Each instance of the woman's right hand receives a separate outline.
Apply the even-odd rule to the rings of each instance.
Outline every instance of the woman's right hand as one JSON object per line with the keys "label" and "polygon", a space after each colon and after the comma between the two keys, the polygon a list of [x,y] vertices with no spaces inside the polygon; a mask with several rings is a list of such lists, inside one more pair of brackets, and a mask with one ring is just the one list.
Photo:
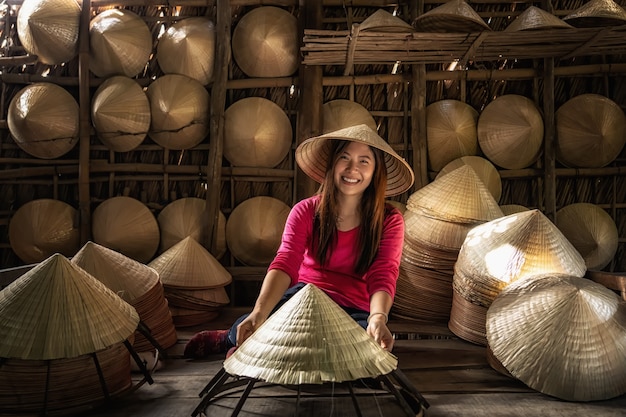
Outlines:
{"label": "woman's right hand", "polygon": [[239,346],[253,334],[260,326],[266,319],[259,313],[252,311],[237,327],[237,336],[236,338],[237,346]]}

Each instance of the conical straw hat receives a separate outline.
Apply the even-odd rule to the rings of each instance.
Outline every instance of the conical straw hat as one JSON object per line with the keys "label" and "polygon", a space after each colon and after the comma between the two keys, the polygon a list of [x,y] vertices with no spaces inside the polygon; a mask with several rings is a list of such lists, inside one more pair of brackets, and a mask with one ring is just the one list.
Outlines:
{"label": "conical straw hat", "polygon": [[572,26],[550,13],[536,6],[530,6],[513,20],[504,30],[509,32],[539,29],[547,29],[572,28]]}
{"label": "conical straw hat", "polygon": [[283,161],[291,149],[293,134],[291,123],[284,110],[273,101],[260,97],[248,97],[237,101],[228,107],[225,112],[224,133],[224,156],[233,166],[260,167],[273,168]]}
{"label": "conical straw hat", "polygon": [[529,210],[529,208],[523,205],[517,204],[503,204],[505,205],[500,205],[500,207],[504,215],[507,216],[511,214],[517,213]]}
{"label": "conical straw hat", "polygon": [[612,0],[590,0],[577,9],[572,13],[562,19],[572,26],[580,28],[592,27],[620,26],[626,23],[626,11],[618,4]]}
{"label": "conical straw hat", "polygon": [[500,199],[502,191],[502,183],[500,175],[497,169],[491,162],[484,158],[479,156],[463,156],[448,163],[440,170],[435,179],[447,174],[455,169],[464,165],[470,165],[486,187],[490,192],[496,202]]}
{"label": "conical straw hat", "polygon": [[476,155],[478,151],[478,145],[476,125],[478,118],[478,112],[466,103],[456,100],[439,100],[427,106],[426,113],[427,143],[429,164],[432,171],[439,171],[447,164],[457,158],[470,155]]}
{"label": "conical straw hat", "polygon": [[113,250],[89,241],[72,257],[71,262],[84,270],[105,285],[123,299],[132,305],[135,300],[139,299],[159,283],[159,276],[156,270]]}
{"label": "conical straw hat", "polygon": [[471,223],[457,223],[430,217],[420,210],[408,210],[404,212],[405,230],[405,234],[412,242],[419,241],[425,245],[443,249],[456,250],[460,249],[470,229],[475,225]]}
{"label": "conical straw hat", "polygon": [[209,123],[210,95],[206,88],[197,81],[186,76],[175,74],[167,74],[158,78],[148,86],[147,93],[150,103],[152,116],[149,136],[158,144],[167,149],[180,150],[193,148],[204,140],[208,133]]}
{"label": "conical straw hat", "polygon": [[575,203],[566,206],[557,211],[556,218],[556,225],[564,235],[581,254],[584,258],[587,269],[600,270],[607,266],[616,254],[619,240],[618,230],[615,221],[605,210],[595,204],[587,203]]}
{"label": "conical straw hat", "polygon": [[298,69],[299,61],[299,48],[297,24],[297,18],[286,10],[278,7],[268,6],[262,6],[253,9],[246,13],[235,26],[232,38],[232,51],[234,59],[243,72],[250,77],[279,77],[290,76]]}
{"label": "conical straw hat", "polygon": [[153,257],[158,247],[160,235],[158,224],[153,214],[144,203],[131,197],[123,196],[118,196],[106,200],[99,204],[95,209],[92,216],[92,233],[94,242],[123,254],[140,262],[146,263]]}
{"label": "conical straw hat", "polygon": [[266,266],[272,261],[279,247],[286,220],[290,210],[289,206],[282,201],[272,197],[264,196],[258,196],[247,199],[234,208],[227,220],[226,227],[226,241],[232,255],[244,264],[252,266]]}
{"label": "conical straw hat", "polygon": [[376,132],[377,128],[376,123],[371,113],[362,105],[354,101],[342,99],[336,99],[324,103],[322,108],[323,112],[323,133],[327,133],[352,126],[364,124]]}
{"label": "conical straw hat", "polygon": [[609,98],[596,94],[582,94],[571,99],[558,108],[555,114],[557,137],[557,159],[565,165],[574,167],[591,168],[598,168],[603,167],[614,161],[623,149],[626,142],[626,117],[620,106]]}
{"label": "conical straw hat", "polygon": [[278,310],[274,313],[228,358],[224,362],[224,368],[229,374],[259,379],[270,383],[294,385],[349,381],[388,374],[397,368],[397,358],[380,347],[371,336],[328,296],[312,284],[307,284]]}
{"label": "conical straw hat", "polygon": [[211,20],[205,17],[189,17],[173,23],[159,38],[156,56],[159,67],[166,74],[172,73],[185,75],[198,81],[203,85],[209,85],[213,80],[213,76],[215,56],[215,25]]}
{"label": "conical straw hat", "polygon": [[413,26],[396,16],[383,9],[379,9],[364,20],[359,26],[360,31],[365,31],[369,30],[377,32],[391,32],[395,33],[408,32],[414,32]]}
{"label": "conical straw hat", "polygon": [[497,98],[487,105],[480,115],[478,120],[477,129],[478,139],[480,147],[487,158],[496,165],[508,169],[519,169],[527,167],[536,161],[542,149],[544,130],[543,118],[533,101],[521,95],[507,94]]}
{"label": "conical straw hat", "polygon": [[170,287],[192,289],[206,289],[228,285],[232,280],[231,274],[199,243],[191,237],[186,237],[149,263],[149,266],[157,271],[164,286]]}
{"label": "conical straw hat", "polygon": [[443,220],[453,221],[461,223],[480,223],[492,220],[502,216],[502,212],[490,192],[470,165],[463,165],[430,183],[410,195],[407,201],[407,209],[416,211],[421,210],[429,216]]}
{"label": "conical straw hat", "polygon": [[98,137],[108,148],[116,152],[127,152],[133,150],[141,144],[147,135],[151,121],[150,104],[146,94],[138,83],[133,79],[123,76],[113,76],[102,83],[95,92],[92,100],[91,109],[92,122]]}
{"label": "conical straw hat", "polygon": [[25,0],[21,5],[18,11],[17,22],[17,30],[20,43],[29,54],[36,55],[40,62],[50,65],[57,65],[68,61],[75,57],[78,49],[78,39],[81,10],[80,2],[73,0]]}
{"label": "conical straw hat", "polygon": [[138,15],[127,9],[107,9],[96,16],[91,20],[89,29],[90,51],[89,68],[98,77],[106,77],[116,75],[124,75],[130,77],[134,77],[142,71],[149,61],[153,45],[152,36],[146,22]]}
{"label": "conical straw hat", "polygon": [[59,200],[47,199],[37,199],[26,203],[19,208],[10,219],[8,232],[9,240],[12,249],[21,260],[26,263],[36,263],[42,261],[55,253],[61,253],[67,256],[73,256],[80,247],[80,235],[78,227],[78,211],[70,205]]}
{"label": "conical straw hat", "polygon": [[53,159],[64,155],[74,148],[78,142],[79,128],[79,106],[73,96],[63,88],[51,83],[43,82],[28,85],[19,91],[11,100],[8,111],[7,120],[10,133],[19,147],[30,155],[44,159]]}
{"label": "conical straw hat", "polygon": [[463,0],[451,0],[443,4],[430,10],[422,15],[417,17],[413,22],[413,26],[420,32],[481,32],[486,30],[491,31],[489,26],[468,3]]}
{"label": "conical straw hat", "polygon": [[40,360],[71,358],[98,351],[125,340],[134,333],[139,322],[139,318],[135,309],[110,290],[102,283],[60,254],[55,254],[42,262],[0,291],[0,337],[4,341],[0,345],[0,357]]}
{"label": "conical straw hat", "polygon": [[[185,197],[173,201],[164,207],[156,218],[160,228],[160,235],[161,237],[159,250],[161,253],[165,251],[188,236],[192,237],[198,242],[204,242],[207,236],[207,226],[208,220],[206,210],[206,200],[195,197]],[[218,260],[225,254],[227,248],[225,232],[226,226],[226,216],[220,211],[218,215],[216,252],[211,254]]]}
{"label": "conical straw hat", "polygon": [[487,336],[489,345],[495,356],[512,375],[537,391],[568,401],[592,401],[610,399],[626,393],[626,306],[615,293],[599,284],[587,279],[573,276],[556,274],[512,284],[500,293],[487,312]]}

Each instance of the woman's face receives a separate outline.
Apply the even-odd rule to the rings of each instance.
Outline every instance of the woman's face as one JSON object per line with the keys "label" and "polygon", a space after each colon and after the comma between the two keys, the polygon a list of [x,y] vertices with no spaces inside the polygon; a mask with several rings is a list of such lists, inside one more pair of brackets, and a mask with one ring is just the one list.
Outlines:
{"label": "woman's face", "polygon": [[334,180],[336,188],[344,195],[361,195],[371,182],[375,168],[375,160],[374,153],[368,145],[355,142],[350,142],[339,155],[334,167]]}

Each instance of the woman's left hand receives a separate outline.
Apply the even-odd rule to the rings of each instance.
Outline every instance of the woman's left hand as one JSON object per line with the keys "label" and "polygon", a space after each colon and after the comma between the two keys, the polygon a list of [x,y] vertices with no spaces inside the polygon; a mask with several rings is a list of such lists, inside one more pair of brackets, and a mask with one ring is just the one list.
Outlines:
{"label": "woman's left hand", "polygon": [[373,338],[386,351],[391,352],[394,344],[394,339],[392,334],[385,322],[385,317],[381,315],[372,316],[367,328],[367,333]]}

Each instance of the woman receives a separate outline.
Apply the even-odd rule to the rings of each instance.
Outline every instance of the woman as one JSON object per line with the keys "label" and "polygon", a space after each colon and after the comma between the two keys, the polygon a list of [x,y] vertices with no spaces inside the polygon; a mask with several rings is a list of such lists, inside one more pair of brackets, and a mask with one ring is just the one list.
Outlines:
{"label": "woman", "polygon": [[389,311],[393,302],[403,244],[404,224],[402,213],[386,203],[384,198],[406,192],[413,185],[414,175],[409,165],[374,131],[366,125],[357,125],[305,140],[296,150],[296,162],[309,177],[322,184],[316,194],[295,204],[288,217],[277,254],[269,266],[258,297],[251,313],[240,318],[230,330],[200,332],[191,339],[185,348],[185,357],[203,357],[210,353],[217,353],[241,344],[278,308],[307,283],[315,284],[348,313],[386,350],[392,351],[394,339],[387,325]]}

